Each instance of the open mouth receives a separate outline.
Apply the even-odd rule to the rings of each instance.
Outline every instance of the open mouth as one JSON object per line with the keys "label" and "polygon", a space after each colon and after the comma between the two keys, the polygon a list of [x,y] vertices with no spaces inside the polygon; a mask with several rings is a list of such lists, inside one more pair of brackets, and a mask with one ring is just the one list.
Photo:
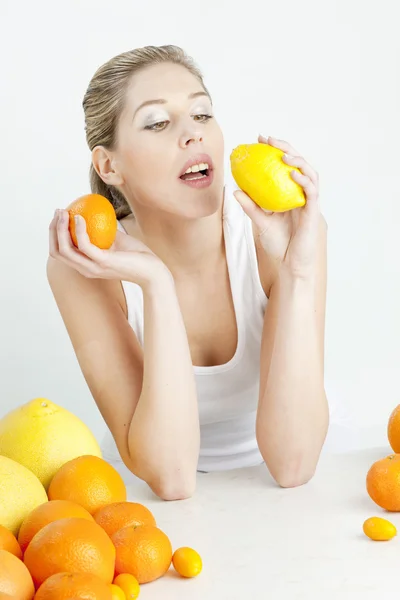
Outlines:
{"label": "open mouth", "polygon": [[192,180],[200,180],[209,177],[211,169],[207,163],[200,163],[200,164],[189,167],[186,172],[179,177],[184,181]]}

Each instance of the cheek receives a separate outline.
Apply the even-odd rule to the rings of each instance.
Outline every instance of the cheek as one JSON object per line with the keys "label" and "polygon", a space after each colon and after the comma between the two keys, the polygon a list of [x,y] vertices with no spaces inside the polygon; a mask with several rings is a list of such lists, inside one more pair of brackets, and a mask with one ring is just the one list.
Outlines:
{"label": "cheek", "polygon": [[140,142],[125,146],[121,153],[123,156],[123,169],[125,178],[131,181],[142,182],[149,180],[154,180],[154,174],[162,169],[165,164],[165,156],[161,148],[154,144],[148,143],[140,139]]}

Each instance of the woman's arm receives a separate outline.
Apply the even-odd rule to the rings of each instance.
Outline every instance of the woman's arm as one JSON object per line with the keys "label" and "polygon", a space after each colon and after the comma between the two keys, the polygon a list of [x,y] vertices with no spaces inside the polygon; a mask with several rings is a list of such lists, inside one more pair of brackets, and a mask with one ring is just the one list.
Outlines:
{"label": "woman's arm", "polygon": [[256,427],[258,444],[262,455],[271,473],[278,483],[286,488],[306,483],[313,475],[327,431],[328,423],[328,407],[324,389],[324,340],[326,285],[326,224],[321,216],[320,221],[317,259],[314,270],[305,277],[295,275],[283,268],[272,286],[265,315],[261,351],[260,396]]}
{"label": "woman's arm", "polygon": [[[199,423],[195,383],[188,341],[172,277],[163,265],[141,247],[138,252],[136,242],[123,235],[119,239],[122,250],[100,252],[90,244],[81,231],[81,253],[71,246],[67,224],[53,222],[50,231],[50,252],[57,260],[49,258],[47,271],[49,282],[72,343],[83,374],[101,413],[113,435],[123,461],[132,472],[147,482],[156,494],[165,499],[181,499],[191,495],[195,487],[199,447]],[[117,276],[122,271],[126,280],[140,279],[144,297],[144,352],[126,318],[123,292]]]}

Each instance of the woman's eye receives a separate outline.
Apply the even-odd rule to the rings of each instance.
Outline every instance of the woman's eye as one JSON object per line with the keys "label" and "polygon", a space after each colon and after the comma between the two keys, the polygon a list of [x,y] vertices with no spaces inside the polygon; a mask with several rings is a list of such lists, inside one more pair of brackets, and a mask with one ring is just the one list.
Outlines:
{"label": "woman's eye", "polygon": [[162,121],[146,126],[145,129],[153,131],[161,131],[165,128],[168,123],[168,121]]}
{"label": "woman's eye", "polygon": [[213,118],[212,115],[206,114],[202,114],[200,115],[195,115],[194,118],[197,121],[202,122],[206,122]]}

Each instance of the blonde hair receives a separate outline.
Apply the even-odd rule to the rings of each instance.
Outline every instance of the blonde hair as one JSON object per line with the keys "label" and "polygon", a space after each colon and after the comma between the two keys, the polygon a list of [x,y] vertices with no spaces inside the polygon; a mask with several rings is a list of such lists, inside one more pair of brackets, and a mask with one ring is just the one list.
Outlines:
{"label": "blonde hair", "polygon": [[[145,67],[160,63],[170,63],[182,65],[198,79],[204,89],[208,93],[203,81],[202,73],[189,56],[179,47],[172,45],[148,46],[132,50],[116,56],[100,67],[95,73],[89,84],[83,100],[84,117],[87,143],[91,151],[99,145],[111,150],[115,147],[117,126],[119,118],[124,107],[127,88],[133,75]],[[108,186],[99,176],[91,163],[90,170],[90,184],[92,193],[100,194],[111,200],[119,220],[132,212],[128,203],[120,191],[113,186]]]}

